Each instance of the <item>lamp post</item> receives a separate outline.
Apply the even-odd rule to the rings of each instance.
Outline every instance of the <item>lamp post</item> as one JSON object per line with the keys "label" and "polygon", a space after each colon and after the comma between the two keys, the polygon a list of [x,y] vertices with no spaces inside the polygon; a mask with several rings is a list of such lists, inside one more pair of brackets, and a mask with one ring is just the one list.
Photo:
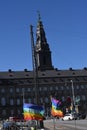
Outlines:
{"label": "lamp post", "polygon": [[75,96],[74,91],[73,80],[71,80],[71,84],[72,92],[72,96],[73,100],[72,98],[72,105],[74,111],[75,109]]}
{"label": "lamp post", "polygon": [[22,116],[24,117],[24,112],[23,107],[25,102],[25,98],[24,95],[25,97],[24,92],[24,88],[22,88],[22,95],[21,93],[22,99],[22,113],[23,115]]}
{"label": "lamp post", "polygon": [[22,92],[23,96],[22,94],[23,98],[22,97],[23,102],[23,106],[25,101],[23,100],[25,100],[24,97],[25,99],[24,94],[24,88]]}

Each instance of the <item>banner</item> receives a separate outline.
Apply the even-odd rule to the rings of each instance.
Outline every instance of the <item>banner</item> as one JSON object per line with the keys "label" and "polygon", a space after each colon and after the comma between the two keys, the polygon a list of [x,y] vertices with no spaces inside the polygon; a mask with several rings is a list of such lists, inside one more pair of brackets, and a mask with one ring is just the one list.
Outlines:
{"label": "banner", "polygon": [[60,100],[57,100],[53,98],[51,98],[52,106],[51,112],[52,116],[63,117],[63,111],[61,109],[61,104]]}
{"label": "banner", "polygon": [[40,106],[33,104],[24,103],[23,107],[24,115],[24,120],[43,120],[44,116],[44,110],[42,106]]}

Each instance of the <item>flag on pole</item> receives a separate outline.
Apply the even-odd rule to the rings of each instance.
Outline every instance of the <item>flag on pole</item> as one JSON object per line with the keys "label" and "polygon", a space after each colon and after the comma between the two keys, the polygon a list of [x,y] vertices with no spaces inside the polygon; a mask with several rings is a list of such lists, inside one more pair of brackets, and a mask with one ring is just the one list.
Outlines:
{"label": "flag on pole", "polygon": [[43,120],[44,116],[44,110],[42,106],[40,106],[33,104],[24,103],[23,107],[24,115],[24,120]]}
{"label": "flag on pole", "polygon": [[52,106],[51,112],[52,116],[63,117],[63,111],[61,109],[61,101],[59,100],[57,100],[53,98],[51,98]]}

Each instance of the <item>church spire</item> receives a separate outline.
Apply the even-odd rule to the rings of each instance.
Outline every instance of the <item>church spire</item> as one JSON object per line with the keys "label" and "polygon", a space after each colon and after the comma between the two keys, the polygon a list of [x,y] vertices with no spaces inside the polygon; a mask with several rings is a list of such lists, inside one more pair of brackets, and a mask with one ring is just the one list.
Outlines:
{"label": "church spire", "polygon": [[47,42],[45,35],[45,33],[41,19],[40,13],[38,13],[38,22],[37,26],[36,39],[36,43],[38,47],[42,47],[42,44],[46,44]]}
{"label": "church spire", "polygon": [[38,21],[42,20],[41,19],[40,12],[38,10]]}
{"label": "church spire", "polygon": [[47,41],[44,29],[41,19],[40,13],[38,13],[38,20],[36,34],[36,52],[37,64],[38,70],[49,70],[53,69],[51,58],[51,52],[48,44]]}

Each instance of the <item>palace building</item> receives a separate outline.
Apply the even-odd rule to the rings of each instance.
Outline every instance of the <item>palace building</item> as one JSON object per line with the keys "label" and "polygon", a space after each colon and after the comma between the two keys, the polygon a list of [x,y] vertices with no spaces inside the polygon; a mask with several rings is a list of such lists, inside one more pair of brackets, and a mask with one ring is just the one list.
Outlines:
{"label": "palace building", "polygon": [[80,69],[75,70],[71,68],[70,68],[66,70],[60,70],[54,67],[52,63],[51,51],[49,45],[51,45],[47,43],[47,41],[44,28],[43,25],[42,20],[39,18],[38,20],[36,34],[35,54],[37,63],[37,76],[38,77],[34,77],[34,70],[31,70],[25,69],[22,71],[13,71],[10,69],[6,72],[0,72],[0,118],[4,118],[3,119],[7,118],[11,116],[17,116],[21,117],[23,114],[23,104],[24,102],[29,103],[34,103],[38,102],[38,104],[40,104],[44,106],[46,115],[48,115],[50,114],[51,104],[50,96],[56,97],[56,98],[61,100],[63,102],[64,108],[62,109],[67,109],[70,100],[67,100],[70,98],[72,103],[72,100],[75,106],[75,109],[79,112],[83,112],[87,113],[87,69],[85,66],[84,68],[80,70]]}

